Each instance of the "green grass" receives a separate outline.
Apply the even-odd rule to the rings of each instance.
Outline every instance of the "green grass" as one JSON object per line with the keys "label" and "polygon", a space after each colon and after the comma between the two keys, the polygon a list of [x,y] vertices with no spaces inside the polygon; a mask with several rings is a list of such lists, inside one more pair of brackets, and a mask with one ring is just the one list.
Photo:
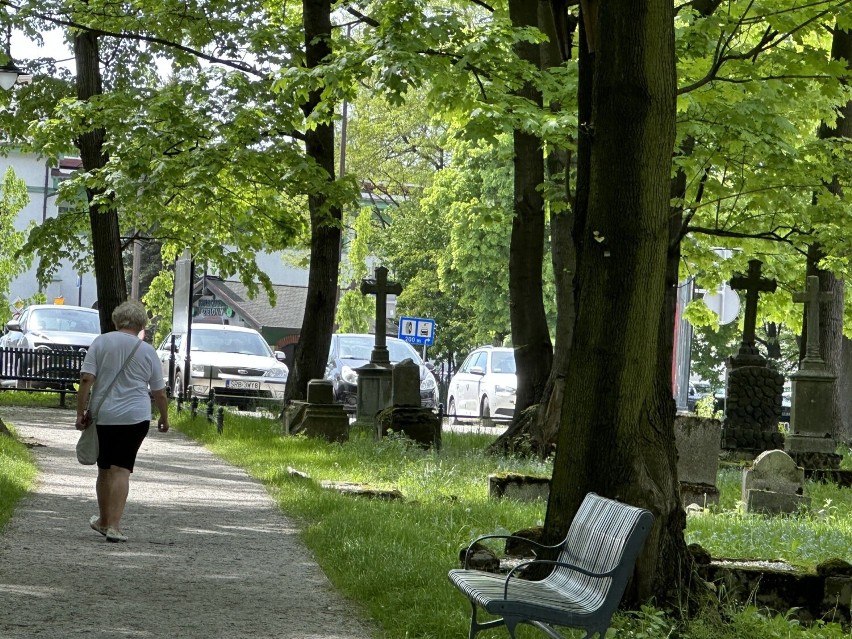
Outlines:
{"label": "green grass", "polygon": [[[18,501],[31,490],[37,473],[32,454],[26,446],[12,437],[0,435],[0,531],[10,518]],[[14,433],[14,426],[6,424],[10,431]]]}
{"label": "green grass", "polygon": [[813,569],[819,562],[832,558],[839,558],[852,562],[852,490],[815,482],[807,482],[805,492],[811,499],[811,508],[792,515],[770,517],[743,513],[741,509],[741,471],[731,468],[723,468],[717,476],[717,486],[720,491],[720,510],[689,518],[686,535],[687,543],[699,543],[715,557],[783,560],[806,569]]}
{"label": "green grass", "polygon": [[[441,453],[427,452],[394,438],[376,442],[360,433],[345,444],[331,444],[302,437],[279,437],[277,423],[228,414],[222,437],[201,416],[192,422],[185,416],[174,421],[178,428],[267,484],[284,513],[302,523],[303,538],[334,585],[349,598],[359,603],[381,628],[381,638],[441,639],[467,636],[470,606],[447,582],[446,571],[458,565],[458,549],[475,536],[492,532],[507,532],[542,523],[546,505],[487,499],[487,475],[497,472],[520,472],[549,477],[550,466],[529,460],[488,457],[481,452],[493,436],[446,433]],[[833,556],[851,559],[847,549],[852,548],[850,490],[808,483],[815,508],[811,514],[778,518],[748,517],[737,512],[740,487],[739,470],[719,471],[722,510],[688,519],[687,541],[700,541],[714,556],[795,559],[806,567]],[[799,638],[809,639],[850,637],[837,624],[802,627],[783,616],[728,602],[724,623],[704,617],[683,623],[651,607],[617,616],[611,636],[641,639],[679,637],[686,639]],[[376,487],[397,488],[406,496],[402,501],[388,502],[343,496],[319,488],[315,482],[290,476],[288,466],[306,473],[314,480],[333,480],[366,483]],[[506,639],[505,629],[482,632],[478,637]],[[520,628],[519,637],[524,639],[543,636],[531,628]]]}
{"label": "green grass", "polygon": [[[7,406],[26,406],[50,408],[61,408],[60,403],[61,394],[57,392],[37,391],[2,390],[0,393],[0,404]],[[76,393],[66,393],[65,408],[73,411],[76,407]]]}

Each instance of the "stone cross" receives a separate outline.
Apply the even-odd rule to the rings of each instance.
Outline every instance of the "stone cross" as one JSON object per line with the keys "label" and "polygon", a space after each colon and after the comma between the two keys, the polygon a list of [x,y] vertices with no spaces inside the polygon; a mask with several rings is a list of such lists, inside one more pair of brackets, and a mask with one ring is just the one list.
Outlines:
{"label": "stone cross", "polygon": [[364,278],[360,285],[360,292],[365,295],[372,294],[376,296],[375,337],[374,349],[371,354],[371,363],[390,363],[389,356],[386,344],[386,302],[388,294],[400,295],[403,287],[397,282],[389,282],[387,278],[388,272],[387,268],[380,266],[375,269],[375,279]]}
{"label": "stone cross", "polygon": [[760,291],[773,292],[778,288],[775,280],[760,277],[762,261],[754,259],[749,261],[749,267],[747,275],[735,275],[730,281],[730,285],[733,290],[746,290],[746,302],[742,343],[750,347],[755,347],[755,329],[756,325],[758,296]]}
{"label": "stone cross", "polygon": [[819,276],[807,276],[806,291],[793,293],[792,301],[804,303],[806,307],[806,360],[811,362],[816,361],[822,361],[820,353],[820,335],[819,331],[820,309],[820,304],[830,302],[833,298],[833,292],[820,292]]}

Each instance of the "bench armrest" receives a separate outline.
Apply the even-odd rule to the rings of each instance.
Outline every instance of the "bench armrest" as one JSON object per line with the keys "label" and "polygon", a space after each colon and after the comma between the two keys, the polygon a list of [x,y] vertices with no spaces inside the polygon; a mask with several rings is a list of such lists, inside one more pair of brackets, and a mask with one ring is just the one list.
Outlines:
{"label": "bench armrest", "polygon": [[468,569],[468,559],[470,555],[471,548],[477,543],[483,540],[490,539],[513,539],[520,540],[535,546],[540,550],[557,549],[561,547],[562,543],[551,546],[545,545],[525,537],[513,535],[490,534],[481,536],[473,540],[468,546],[465,554],[464,569]]}
{"label": "bench armrest", "polygon": [[504,585],[504,599],[508,599],[508,588],[510,579],[514,577],[516,572],[530,565],[550,565],[560,567],[564,567],[591,577],[610,577],[614,574],[618,567],[603,573],[599,573],[593,572],[566,562],[562,562],[553,560],[541,560],[537,559],[521,563],[510,570],[506,577]]}

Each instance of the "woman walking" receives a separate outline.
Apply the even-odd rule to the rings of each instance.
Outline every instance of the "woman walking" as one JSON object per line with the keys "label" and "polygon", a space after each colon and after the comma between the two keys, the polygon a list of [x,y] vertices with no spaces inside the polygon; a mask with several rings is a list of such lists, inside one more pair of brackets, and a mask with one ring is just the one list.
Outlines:
{"label": "woman walking", "polygon": [[81,368],[81,382],[77,397],[77,411],[76,428],[82,431],[87,427],[86,406],[94,407],[90,414],[96,423],[99,446],[96,489],[99,513],[90,519],[90,526],[111,542],[128,541],[120,526],[129,491],[129,481],[139,448],[148,432],[152,416],[151,401],[152,396],[159,412],[158,428],[160,432],[168,432],[168,401],[160,362],[153,347],[139,338],[148,321],[145,307],[137,301],[127,301],[117,307],[111,315],[116,331],[98,336],[91,344]]}

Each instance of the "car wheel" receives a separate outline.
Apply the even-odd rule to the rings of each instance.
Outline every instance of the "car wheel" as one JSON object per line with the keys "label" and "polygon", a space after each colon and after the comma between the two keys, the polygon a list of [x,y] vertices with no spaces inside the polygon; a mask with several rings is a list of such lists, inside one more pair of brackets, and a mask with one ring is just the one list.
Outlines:
{"label": "car wheel", "polygon": [[448,407],[447,412],[451,425],[457,425],[461,423],[457,416],[456,411],[456,407],[454,398],[450,397],[448,401]]}
{"label": "car wheel", "polygon": [[495,425],[493,420],[491,419],[491,415],[489,402],[487,396],[483,396],[481,403],[481,426],[491,427]]}

